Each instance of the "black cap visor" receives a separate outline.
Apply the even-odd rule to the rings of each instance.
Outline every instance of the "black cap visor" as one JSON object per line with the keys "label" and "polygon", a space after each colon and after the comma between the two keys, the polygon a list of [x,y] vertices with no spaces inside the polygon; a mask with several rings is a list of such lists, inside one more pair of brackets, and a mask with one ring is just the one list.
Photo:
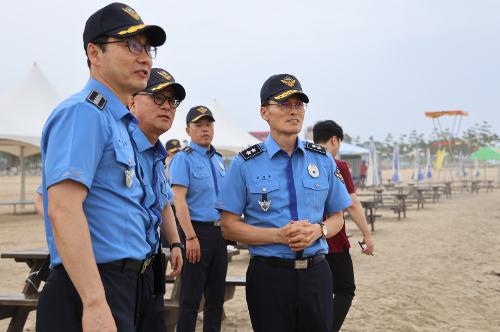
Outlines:
{"label": "black cap visor", "polygon": [[150,45],[155,47],[160,46],[164,44],[166,40],[166,34],[164,30],[160,27],[155,25],[149,25],[140,24],[136,25],[130,25],[104,33],[104,35],[110,36],[118,38],[126,38],[135,36],[142,33],[146,36]]}
{"label": "black cap visor", "polygon": [[281,103],[293,96],[296,96],[305,103],[309,103],[309,99],[307,95],[301,91],[293,89],[289,89],[291,90],[286,90],[279,93],[271,97],[270,100],[277,101],[275,102]]}
{"label": "black cap visor", "polygon": [[163,90],[168,87],[170,86],[173,88],[175,97],[181,100],[185,100],[186,92],[182,85],[178,83],[174,82],[163,82],[165,83],[161,83],[153,85],[144,89],[145,92],[150,93],[156,93]]}

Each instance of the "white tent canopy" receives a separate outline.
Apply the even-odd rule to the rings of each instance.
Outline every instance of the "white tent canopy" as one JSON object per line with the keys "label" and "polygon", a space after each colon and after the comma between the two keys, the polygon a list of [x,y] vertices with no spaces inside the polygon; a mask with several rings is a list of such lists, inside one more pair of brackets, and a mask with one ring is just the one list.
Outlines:
{"label": "white tent canopy", "polygon": [[4,152],[20,157],[22,156],[27,157],[40,153],[40,137],[36,136],[28,136],[6,135],[0,135],[0,151]]}
{"label": "white tent canopy", "polygon": [[60,100],[59,96],[53,87],[40,70],[36,63],[34,63],[27,75],[10,90],[0,96],[0,151],[14,155],[20,158],[21,178],[21,192],[20,197],[21,201],[25,201],[25,177],[24,158],[36,154],[40,152],[40,141],[42,129],[45,122],[52,110]]}
{"label": "white tent canopy", "polygon": [[339,153],[342,156],[368,156],[369,154],[369,150],[361,147],[343,142],[340,146]]}
{"label": "white tent canopy", "polygon": [[[215,132],[214,139],[212,143],[219,152],[225,155],[233,155],[247,147],[261,142],[243,129],[239,127],[239,125],[227,117],[218,101],[214,100],[213,104],[209,107],[213,114],[215,119]],[[176,116],[173,124],[170,130],[160,137],[161,141],[164,143],[170,139],[176,138],[185,144],[190,141],[190,139],[185,130],[186,126],[185,118],[188,110],[185,108],[179,108],[176,113]]]}
{"label": "white tent canopy", "polygon": [[41,137],[41,133],[45,122],[53,109],[61,99],[54,88],[41,71],[36,63],[34,63],[27,75],[9,91],[0,97],[0,120],[0,135],[28,136],[35,137]]}

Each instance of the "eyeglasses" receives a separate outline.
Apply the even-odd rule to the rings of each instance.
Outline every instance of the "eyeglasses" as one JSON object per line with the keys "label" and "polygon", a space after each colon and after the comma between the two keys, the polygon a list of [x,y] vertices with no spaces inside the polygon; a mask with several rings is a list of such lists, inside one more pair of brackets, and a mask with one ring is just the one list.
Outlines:
{"label": "eyeglasses", "polygon": [[129,39],[125,40],[108,41],[104,42],[96,42],[96,44],[102,44],[123,43],[121,42],[127,43],[128,48],[130,52],[136,55],[141,55],[143,48],[150,59],[155,59],[157,52],[157,48],[154,46],[148,45],[144,45],[137,41],[133,39]]}
{"label": "eyeglasses", "polygon": [[304,113],[307,109],[307,104],[305,103],[298,103],[294,104],[290,103],[280,103],[274,104],[268,103],[268,105],[273,106],[278,106],[282,112],[291,112],[294,108],[297,112],[302,113]]}
{"label": "eyeglasses", "polygon": [[148,93],[138,93],[135,95],[148,95],[152,97],[154,102],[159,106],[163,105],[167,100],[168,102],[170,107],[174,109],[178,108],[182,100],[181,100],[166,96],[164,94],[160,93],[152,93],[154,94]]}

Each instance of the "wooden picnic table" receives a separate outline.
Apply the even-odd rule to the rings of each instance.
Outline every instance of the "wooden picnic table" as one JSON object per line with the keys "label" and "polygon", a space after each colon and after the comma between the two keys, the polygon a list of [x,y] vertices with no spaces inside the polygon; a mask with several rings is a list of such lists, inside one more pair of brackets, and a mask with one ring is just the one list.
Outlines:
{"label": "wooden picnic table", "polygon": [[398,200],[402,210],[404,218],[406,218],[406,213],[407,207],[406,200],[409,194],[403,193],[394,193],[393,196]]}
{"label": "wooden picnic table", "polygon": [[[0,256],[2,258],[14,259],[17,262],[27,264],[30,270],[25,280],[25,284],[21,294],[0,294],[0,319],[11,318],[7,332],[22,332],[29,313],[31,311],[36,310],[36,308],[41,289],[39,289],[42,279],[38,272],[49,267],[49,250],[45,248],[43,249],[35,249],[21,250],[3,253]],[[177,314],[177,309],[180,292],[180,276],[174,280],[167,278],[166,282],[173,282],[174,285],[170,299],[174,305],[165,307],[165,319],[169,328],[175,327]],[[229,277],[229,283],[226,278],[226,286],[225,301],[233,298],[236,286],[244,285],[245,281],[240,278],[233,277]],[[228,250],[228,258],[240,253],[239,249],[232,248]],[[165,248],[163,252],[168,261],[170,257],[170,250]]]}
{"label": "wooden picnic table", "polygon": [[369,200],[362,200],[360,201],[365,211],[365,216],[368,222],[371,226],[371,230],[372,232],[374,231],[374,227],[375,219],[376,217],[374,213],[374,209],[375,209],[377,204],[375,201]]}
{"label": "wooden picnic table", "polygon": [[447,181],[445,182],[444,183],[445,187],[444,190],[445,198],[449,199],[450,197],[451,199],[452,187],[452,183],[451,181]]}
{"label": "wooden picnic table", "polygon": [[492,193],[493,189],[493,182],[495,181],[491,180],[487,180],[486,183],[487,181],[486,188],[486,192],[490,192],[491,191]]}
{"label": "wooden picnic table", "polygon": [[471,183],[471,194],[475,194],[473,193],[479,194],[479,191],[481,180],[472,180]]}
{"label": "wooden picnic table", "polygon": [[432,190],[432,199],[433,203],[438,202],[439,202],[440,195],[440,191],[442,188],[442,186],[438,185],[433,185],[431,186]]}
{"label": "wooden picnic table", "polygon": [[36,212],[35,200],[17,200],[15,201],[0,201],[0,206],[13,206],[13,211],[15,215],[17,212],[17,206],[25,207],[29,205],[33,206],[33,210],[29,212],[37,213]]}

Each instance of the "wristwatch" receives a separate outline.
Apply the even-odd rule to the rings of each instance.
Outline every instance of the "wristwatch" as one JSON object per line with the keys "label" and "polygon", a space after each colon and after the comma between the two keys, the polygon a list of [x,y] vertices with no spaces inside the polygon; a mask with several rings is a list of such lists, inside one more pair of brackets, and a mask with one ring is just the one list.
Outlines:
{"label": "wristwatch", "polygon": [[181,249],[182,252],[185,248],[184,244],[177,242],[175,242],[170,245],[170,250],[171,250],[176,247]]}
{"label": "wristwatch", "polygon": [[326,239],[328,234],[328,229],[324,222],[321,222],[319,223],[321,227],[321,234],[322,232],[321,238],[322,238]]}

